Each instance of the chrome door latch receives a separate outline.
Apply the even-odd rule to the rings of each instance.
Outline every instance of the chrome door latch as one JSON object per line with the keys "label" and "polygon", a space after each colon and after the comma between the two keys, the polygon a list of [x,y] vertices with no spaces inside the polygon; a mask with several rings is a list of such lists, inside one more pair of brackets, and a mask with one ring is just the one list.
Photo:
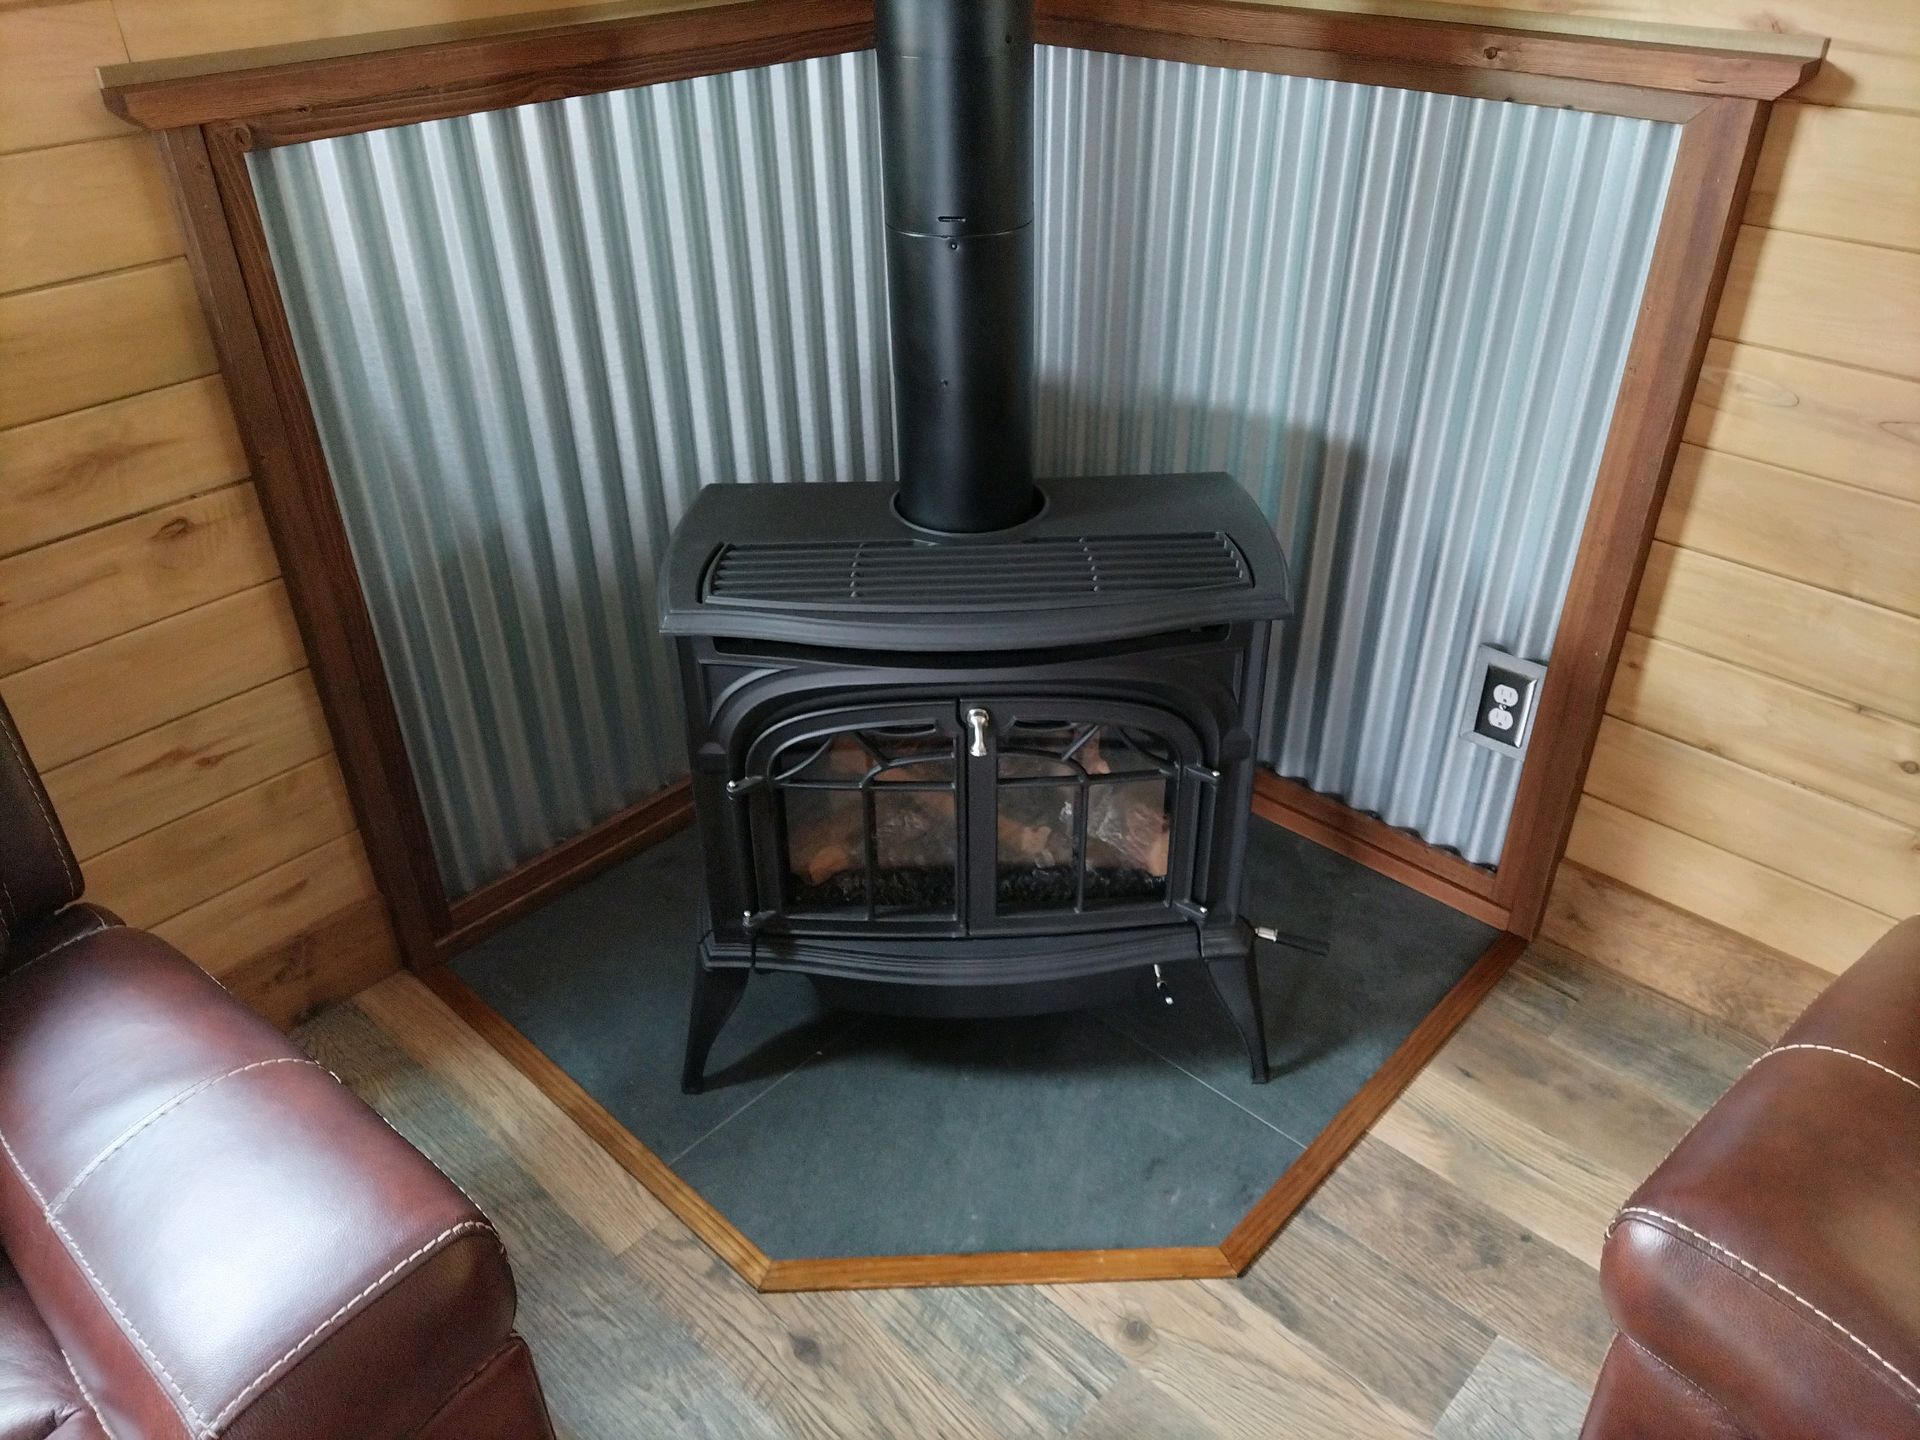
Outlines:
{"label": "chrome door latch", "polygon": [[973,758],[984,758],[988,755],[987,730],[992,718],[986,709],[976,707],[968,710],[966,714],[966,722],[969,729],[969,740],[968,753]]}

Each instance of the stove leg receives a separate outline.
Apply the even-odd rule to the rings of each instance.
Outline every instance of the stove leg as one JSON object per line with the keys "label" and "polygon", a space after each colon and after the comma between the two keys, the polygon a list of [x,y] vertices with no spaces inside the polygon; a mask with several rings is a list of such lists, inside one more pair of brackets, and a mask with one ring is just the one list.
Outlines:
{"label": "stove leg", "polygon": [[1243,957],[1225,957],[1206,960],[1208,971],[1214,990],[1247,1047],[1253,1084],[1266,1084],[1270,1078],[1263,1013],[1260,997],[1258,975],[1252,949]]}
{"label": "stove leg", "polygon": [[749,971],[740,967],[709,968],[702,959],[696,958],[694,985],[681,1083],[682,1092],[692,1096],[703,1092],[705,1085],[705,1066],[712,1044],[740,1001],[748,982]]}

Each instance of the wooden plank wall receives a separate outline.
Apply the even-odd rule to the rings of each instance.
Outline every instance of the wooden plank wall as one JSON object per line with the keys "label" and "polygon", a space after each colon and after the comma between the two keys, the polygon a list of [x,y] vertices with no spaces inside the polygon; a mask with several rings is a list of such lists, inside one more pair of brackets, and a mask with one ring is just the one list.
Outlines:
{"label": "wooden plank wall", "polygon": [[[74,833],[98,899],[170,935],[268,1012],[285,1021],[392,968],[395,955],[350,816],[151,148],[98,105],[94,65],[541,9],[541,0],[391,0],[373,12],[355,0],[70,0],[0,6],[0,680]],[[1505,8],[1730,27],[1791,27],[1834,36],[1831,63],[1774,121],[1703,385],[1571,851],[1578,862],[1832,970],[1847,963],[1894,914],[1920,908],[1920,498],[1920,168],[1920,8],[1865,0],[1503,0]]]}
{"label": "wooden plank wall", "polygon": [[[110,0],[0,7],[0,682],[83,861],[92,897],[170,938],[270,1017],[285,1023],[394,969],[397,953],[367,867],[184,258],[181,235],[152,141],[115,121],[99,103],[92,68],[135,55]],[[181,7],[205,21],[193,46],[224,47],[219,5]]]}

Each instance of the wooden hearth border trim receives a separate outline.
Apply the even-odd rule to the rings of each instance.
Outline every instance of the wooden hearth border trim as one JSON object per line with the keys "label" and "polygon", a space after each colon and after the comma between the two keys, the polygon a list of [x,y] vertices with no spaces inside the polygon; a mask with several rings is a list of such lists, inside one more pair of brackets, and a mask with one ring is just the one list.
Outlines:
{"label": "wooden hearth border trim", "polygon": [[[423,971],[565,886],[686,822],[684,791],[656,794],[464,898],[446,894],[278,288],[245,158],[254,149],[489,109],[859,49],[872,44],[872,0],[755,0],[751,3],[647,12],[616,6],[102,70],[108,107],[159,133],[188,235],[188,253],[372,866],[409,965]],[[1358,14],[1222,0],[1036,0],[1041,40],[1113,52],[1643,116],[1680,124],[1682,137],[1648,279],[1500,863],[1491,874],[1325,797],[1270,779],[1260,786],[1260,812],[1500,929],[1531,936],[1565,845],[1723,281],[1769,103],[1810,72],[1824,46],[1765,36],[1751,48],[1659,43],[1439,18],[1430,6],[1408,15]]]}
{"label": "wooden hearth border trim", "polygon": [[1506,929],[1509,911],[1494,901],[1495,872],[1472,865],[1459,856],[1330,797],[1262,768],[1255,776],[1253,814],[1290,830],[1495,928]]}
{"label": "wooden hearth border trim", "polygon": [[1518,935],[1501,934],[1330,1121],[1218,1246],[975,1253],[776,1260],[760,1249],[523,1033],[443,964],[420,978],[443,1002],[541,1090],[617,1163],[640,1182],[715,1253],[761,1293],[805,1291],[1238,1277],[1248,1269],[1352,1148],[1500,980],[1529,943]]}
{"label": "wooden hearth border trim", "polygon": [[1531,942],[1519,935],[1502,933],[1309,1144],[1306,1149],[1222,1242],[1221,1251],[1235,1275],[1245,1272],[1365,1134],[1488,995]]}

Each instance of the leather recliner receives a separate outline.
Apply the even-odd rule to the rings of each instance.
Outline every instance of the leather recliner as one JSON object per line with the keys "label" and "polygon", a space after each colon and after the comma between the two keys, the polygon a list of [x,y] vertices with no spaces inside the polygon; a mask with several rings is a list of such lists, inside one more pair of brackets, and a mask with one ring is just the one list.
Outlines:
{"label": "leather recliner", "polygon": [[1920,916],[1895,928],[1827,990],[1706,1114],[1623,1207],[1608,1234],[1601,1265],[1602,1287],[1618,1329],[1582,1432],[1591,1440],[1920,1440]]}
{"label": "leather recliner", "polygon": [[550,1440],[552,1432],[528,1350],[513,1330],[515,1290],[502,1245],[489,1222],[462,1192],[333,1077],[166,943],[83,901],[80,870],[10,717],[0,705],[0,1248],[0,1440],[401,1440]]}

